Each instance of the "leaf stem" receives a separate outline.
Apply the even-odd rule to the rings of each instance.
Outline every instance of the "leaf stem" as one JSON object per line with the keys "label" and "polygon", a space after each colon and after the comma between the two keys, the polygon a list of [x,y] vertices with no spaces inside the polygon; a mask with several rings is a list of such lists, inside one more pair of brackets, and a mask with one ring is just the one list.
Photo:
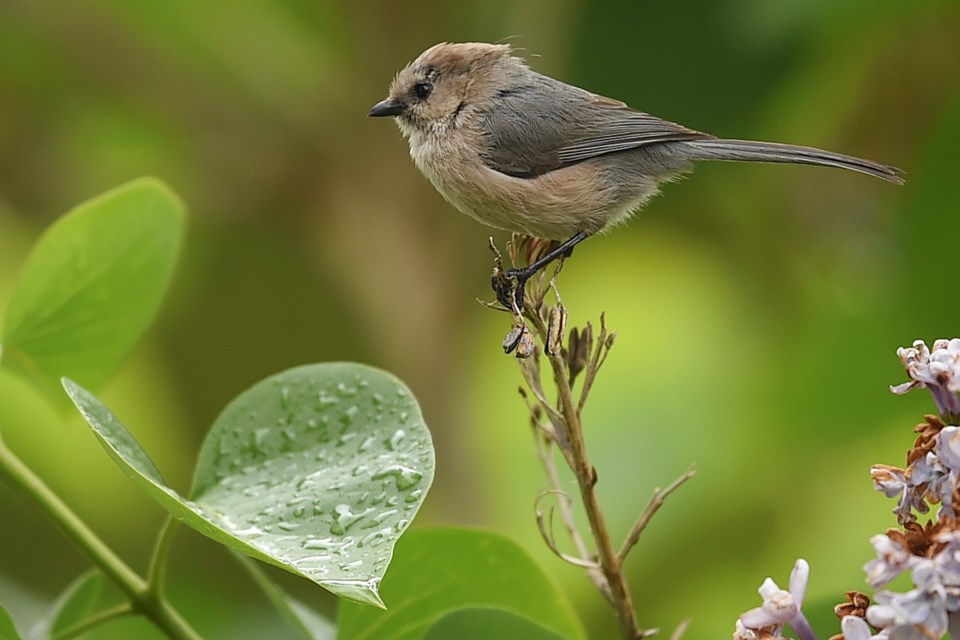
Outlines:
{"label": "leaf stem", "polygon": [[164,597],[165,582],[167,567],[167,559],[172,543],[173,537],[180,522],[168,514],[160,531],[151,556],[146,579],[148,588],[155,598],[161,601]]}
{"label": "leaf stem", "polygon": [[130,602],[125,602],[93,614],[77,623],[57,633],[51,637],[51,640],[72,640],[111,620],[132,614],[133,610]]}
{"label": "leaf stem", "polygon": [[125,563],[46,484],[0,440],[0,477],[36,505],[61,531],[72,542],[129,598],[131,611],[144,615],[171,638],[178,640],[201,640],[199,636],[170,604],[151,591],[147,582]]}

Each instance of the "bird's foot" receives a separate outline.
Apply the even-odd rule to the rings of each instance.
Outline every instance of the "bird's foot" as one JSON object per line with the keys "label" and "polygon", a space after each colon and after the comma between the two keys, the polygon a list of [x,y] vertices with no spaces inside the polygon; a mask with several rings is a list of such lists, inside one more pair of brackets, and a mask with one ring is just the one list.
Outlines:
{"label": "bird's foot", "polygon": [[499,303],[519,316],[523,309],[525,294],[525,284],[532,274],[528,269],[511,268],[506,270],[496,269],[491,279],[491,286]]}

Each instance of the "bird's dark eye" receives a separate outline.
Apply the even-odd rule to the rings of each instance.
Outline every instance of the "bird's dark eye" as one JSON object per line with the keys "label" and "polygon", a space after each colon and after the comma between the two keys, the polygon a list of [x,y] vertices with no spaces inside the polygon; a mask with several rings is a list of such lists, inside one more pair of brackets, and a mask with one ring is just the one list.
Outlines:
{"label": "bird's dark eye", "polygon": [[413,89],[413,93],[417,98],[422,100],[427,98],[431,94],[433,89],[433,85],[428,82],[422,82],[414,85]]}

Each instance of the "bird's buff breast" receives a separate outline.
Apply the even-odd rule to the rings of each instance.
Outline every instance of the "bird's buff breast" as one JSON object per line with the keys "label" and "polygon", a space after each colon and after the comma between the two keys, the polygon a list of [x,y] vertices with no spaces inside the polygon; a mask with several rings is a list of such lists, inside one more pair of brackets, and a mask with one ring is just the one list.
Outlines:
{"label": "bird's buff breast", "polygon": [[451,144],[448,136],[438,137],[417,133],[410,136],[410,151],[415,164],[447,201],[460,211],[489,226],[543,238],[563,240],[581,231],[595,233],[605,226],[616,197],[616,188],[586,162],[529,179],[509,176],[488,168],[477,153],[461,145]]}

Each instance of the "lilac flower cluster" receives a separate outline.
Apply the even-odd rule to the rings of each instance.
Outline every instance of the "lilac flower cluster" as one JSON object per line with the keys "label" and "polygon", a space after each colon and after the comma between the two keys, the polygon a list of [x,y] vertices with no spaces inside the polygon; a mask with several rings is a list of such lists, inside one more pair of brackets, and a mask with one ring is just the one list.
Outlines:
{"label": "lilac flower cluster", "polygon": [[[884,590],[877,592],[874,598],[875,603],[866,610],[866,620],[850,616],[844,619],[843,628],[845,640],[859,640],[940,639],[950,628],[952,637],[957,637],[960,606],[960,531],[944,531],[933,536],[934,549],[939,549],[930,559],[916,555],[905,548],[902,541],[887,535],[876,535],[870,540],[877,553],[877,558],[867,563],[864,568],[869,583],[875,588],[882,587],[905,571],[910,570],[914,588],[904,593],[900,593]],[[865,622],[882,631],[874,636]]]}
{"label": "lilac flower cluster", "polygon": [[894,511],[901,526],[917,521],[916,513],[923,514],[929,512],[929,503],[940,503],[937,518],[957,517],[958,489],[960,485],[960,427],[945,425],[933,416],[928,416],[927,422],[917,427],[921,434],[908,457],[908,463],[905,469],[881,464],[872,465],[871,472],[875,489],[890,497],[898,497],[898,503]]}
{"label": "lilac flower cluster", "polygon": [[[876,593],[872,606],[863,594],[848,592],[848,603],[835,608],[841,619],[842,640],[939,640],[949,632],[952,638],[960,638],[960,523],[956,520],[960,503],[960,407],[960,338],[936,341],[930,350],[922,340],[897,352],[911,380],[890,389],[899,395],[915,388],[929,388],[940,416],[929,416],[915,429],[919,434],[904,469],[878,464],[870,468],[875,488],[898,502],[894,512],[903,529],[893,529],[870,540],[878,556],[864,565],[868,583],[877,590],[908,571],[914,587],[903,593],[882,589]],[[737,622],[734,640],[781,640],[784,626],[790,626],[800,640],[815,640],[815,636],[800,609],[809,573],[808,563],[798,560],[790,579],[790,591],[782,591],[769,577],[760,589],[763,605],[742,615]],[[936,519],[922,526],[917,520],[917,514],[928,514],[931,505],[939,504]]]}
{"label": "lilac flower cluster", "polygon": [[[930,559],[916,555],[905,547],[905,536],[877,535],[870,540],[878,556],[864,565],[868,583],[875,588],[881,588],[907,570],[911,572],[914,588],[904,593],[882,590],[876,593],[873,604],[867,608],[865,618],[854,615],[844,615],[841,625],[844,640],[938,640],[951,630],[951,637],[960,637],[960,546],[960,532],[950,530],[935,534],[932,539],[936,552]],[[761,606],[746,612],[737,621],[732,640],[782,640],[784,626],[791,627],[799,640],[816,640],[816,636],[801,609],[809,575],[808,563],[800,558],[791,573],[789,591],[784,590],[768,577],[758,591],[764,600]]]}
{"label": "lilac flower cluster", "polygon": [[943,339],[935,341],[931,351],[922,340],[915,341],[912,347],[899,348],[897,353],[907,372],[910,381],[890,388],[895,394],[903,394],[914,388],[929,388],[940,413],[944,416],[960,416],[960,356],[960,337],[949,340]]}
{"label": "lilac flower cluster", "polygon": [[903,394],[914,388],[926,388],[930,390],[941,418],[928,416],[927,423],[919,426],[920,436],[908,457],[906,469],[901,469],[885,465],[875,465],[871,470],[875,488],[889,497],[900,497],[895,512],[901,525],[917,521],[914,512],[922,514],[929,512],[928,502],[940,503],[938,518],[956,517],[956,506],[960,475],[960,427],[949,424],[960,420],[960,338],[935,340],[932,350],[921,340],[914,342],[912,347],[899,348],[897,353],[910,379],[905,383],[890,388],[894,393]]}

